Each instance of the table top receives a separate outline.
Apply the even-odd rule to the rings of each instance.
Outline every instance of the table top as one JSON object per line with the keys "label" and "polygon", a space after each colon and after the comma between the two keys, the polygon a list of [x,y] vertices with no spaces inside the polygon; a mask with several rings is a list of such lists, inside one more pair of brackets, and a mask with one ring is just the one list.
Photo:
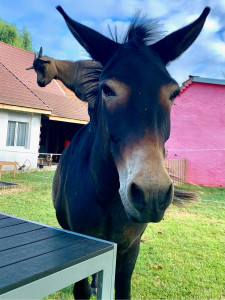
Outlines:
{"label": "table top", "polygon": [[49,275],[104,253],[113,249],[113,243],[108,242],[60,229],[22,219],[0,213],[0,294],[2,294]]}

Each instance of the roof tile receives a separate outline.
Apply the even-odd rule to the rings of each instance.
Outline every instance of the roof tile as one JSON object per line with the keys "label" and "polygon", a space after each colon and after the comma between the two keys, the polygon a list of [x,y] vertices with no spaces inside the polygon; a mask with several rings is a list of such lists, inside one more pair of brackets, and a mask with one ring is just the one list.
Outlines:
{"label": "roof tile", "polygon": [[45,100],[48,105],[52,108],[52,116],[56,116],[58,117],[74,119],[86,121],[90,119],[89,118],[87,110],[87,104],[85,103],[81,103],[81,104],[67,97],[66,96],[53,94],[48,92],[34,89],[35,93],[40,97]]}
{"label": "roof tile", "polygon": [[14,105],[22,107],[34,108],[37,109],[48,110],[50,111],[49,107],[41,101],[37,95],[36,95],[14,75],[1,63],[0,64],[0,104]]}

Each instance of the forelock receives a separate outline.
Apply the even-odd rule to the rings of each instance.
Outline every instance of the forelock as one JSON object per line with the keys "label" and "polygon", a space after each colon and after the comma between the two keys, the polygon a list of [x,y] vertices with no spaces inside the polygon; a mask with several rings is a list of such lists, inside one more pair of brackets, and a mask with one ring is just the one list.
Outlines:
{"label": "forelock", "polygon": [[164,34],[164,33],[160,28],[160,24],[158,20],[156,19],[151,19],[147,17],[148,16],[142,14],[141,10],[138,10],[133,17],[131,22],[125,35],[121,41],[119,39],[117,34],[117,30],[116,26],[113,34],[112,31],[110,27],[109,28],[110,34],[112,39],[117,42],[122,44],[129,43],[127,42],[132,43],[137,46],[140,45],[150,45],[161,39]]}

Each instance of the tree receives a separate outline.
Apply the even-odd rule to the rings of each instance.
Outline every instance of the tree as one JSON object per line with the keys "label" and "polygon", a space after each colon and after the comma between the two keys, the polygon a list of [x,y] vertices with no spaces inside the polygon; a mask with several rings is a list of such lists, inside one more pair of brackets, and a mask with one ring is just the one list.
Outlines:
{"label": "tree", "polygon": [[15,24],[10,24],[0,18],[0,41],[14,46],[20,48],[30,51],[33,51],[33,49],[31,37],[29,32],[24,28],[22,30],[18,30],[18,29]]}

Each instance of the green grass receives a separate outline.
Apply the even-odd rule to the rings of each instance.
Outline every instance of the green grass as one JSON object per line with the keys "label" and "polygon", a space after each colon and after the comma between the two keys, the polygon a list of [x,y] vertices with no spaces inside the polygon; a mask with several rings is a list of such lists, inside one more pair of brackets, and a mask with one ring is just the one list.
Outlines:
{"label": "green grass", "polygon": [[34,221],[44,223],[50,225],[59,226],[57,221],[55,218],[55,214],[51,199],[51,186],[54,174],[54,171],[47,171],[43,172],[37,171],[36,172],[24,173],[17,174],[15,180],[11,174],[7,174],[2,176],[2,180],[9,182],[17,183],[20,185],[18,188],[12,189],[0,190],[0,211],[11,214],[22,218],[26,218]]}
{"label": "green grass", "polygon": [[[132,299],[225,299],[224,285],[225,279],[224,240],[225,218],[225,189],[196,186],[186,186],[186,188],[196,191],[200,198],[208,201],[194,201],[181,208],[172,205],[168,210],[163,221],[155,224],[149,224],[142,238],[141,249],[133,275],[132,284]],[[0,191],[0,211],[20,217],[55,226],[59,226],[56,220],[51,198],[51,185],[54,173],[50,171],[36,172],[17,174],[15,179],[9,174],[3,174],[2,180],[19,183],[21,187],[14,189]],[[48,299],[73,299],[71,286],[48,297]],[[159,269],[152,268],[158,266],[162,267]]]}

